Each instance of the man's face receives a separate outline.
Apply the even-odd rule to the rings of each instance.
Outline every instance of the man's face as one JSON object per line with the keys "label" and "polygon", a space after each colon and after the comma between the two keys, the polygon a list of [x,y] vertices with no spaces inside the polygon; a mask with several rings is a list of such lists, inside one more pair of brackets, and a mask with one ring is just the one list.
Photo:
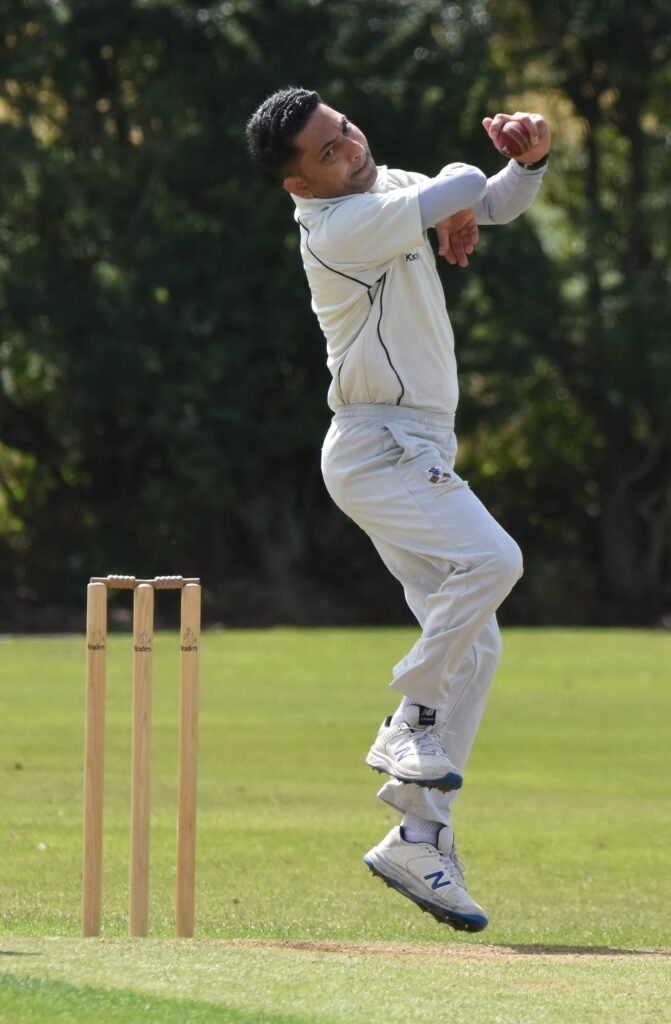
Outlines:
{"label": "man's face", "polygon": [[377,170],[364,134],[344,116],[324,104],[319,104],[303,129],[294,139],[301,152],[291,165],[283,184],[286,190],[304,198],[331,198],[368,191],[376,181]]}

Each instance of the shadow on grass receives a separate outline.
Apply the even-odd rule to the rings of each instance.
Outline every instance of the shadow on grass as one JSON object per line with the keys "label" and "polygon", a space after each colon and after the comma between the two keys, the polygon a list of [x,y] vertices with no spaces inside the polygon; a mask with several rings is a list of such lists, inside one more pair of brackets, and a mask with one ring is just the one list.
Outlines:
{"label": "shadow on grass", "polygon": [[32,952],[26,951],[0,950],[0,957],[33,957],[43,955],[37,951]]}
{"label": "shadow on grass", "polygon": [[0,1009],[0,1020],[21,1024],[41,1024],[54,1021],[82,1022],[103,1021],[107,1024],[127,1024],[138,1021],[157,1022],[161,1024],[199,1024],[336,1024],[330,1017],[285,1013],[261,1009],[255,1010],[204,1001],[160,996],[153,993],[75,984],[30,974],[16,976],[6,973],[2,979],[2,1005]]}

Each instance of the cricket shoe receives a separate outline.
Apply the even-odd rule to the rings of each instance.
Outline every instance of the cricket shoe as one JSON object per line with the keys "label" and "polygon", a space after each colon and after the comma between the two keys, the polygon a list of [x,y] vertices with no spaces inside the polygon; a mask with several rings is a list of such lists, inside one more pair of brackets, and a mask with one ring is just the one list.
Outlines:
{"label": "cricket shoe", "polygon": [[437,846],[425,842],[415,843],[407,842],[403,837],[402,828],[398,825],[376,846],[371,849],[363,858],[369,869],[389,886],[408,898],[439,921],[459,931],[478,932],[487,927],[488,920],[484,910],[467,894],[464,878],[464,866],[457,857],[453,831],[449,826],[443,826],[438,835]]}
{"label": "cricket shoe", "polygon": [[438,734],[430,727],[414,728],[405,722],[393,725],[389,716],[381,725],[378,735],[365,760],[368,765],[378,772],[385,773],[402,782],[449,791],[461,788],[463,781],[462,775],[449,760]]}

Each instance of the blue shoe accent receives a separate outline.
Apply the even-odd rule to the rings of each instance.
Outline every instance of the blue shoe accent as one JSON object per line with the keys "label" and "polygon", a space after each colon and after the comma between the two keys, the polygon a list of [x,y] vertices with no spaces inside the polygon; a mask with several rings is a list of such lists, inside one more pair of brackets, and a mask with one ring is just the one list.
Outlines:
{"label": "blue shoe accent", "polygon": [[368,765],[375,771],[381,774],[386,774],[399,781],[408,784],[413,784],[427,788],[435,788],[444,792],[448,792],[460,789],[463,784],[463,777],[455,772],[451,772],[440,778],[431,780],[411,780],[399,777],[398,775],[393,775],[384,768],[371,765]]}
{"label": "blue shoe accent", "polygon": [[487,927],[488,919],[481,915],[462,915],[432,903],[428,900],[416,895],[399,882],[384,875],[365,854],[363,859],[370,871],[388,886],[394,889],[411,900],[423,911],[429,913],[439,921],[459,931],[474,932],[482,931]]}
{"label": "blue shoe accent", "polygon": [[446,874],[442,871],[436,871],[424,876],[425,881],[433,880],[431,887],[433,891],[452,884],[451,880],[444,880]]}

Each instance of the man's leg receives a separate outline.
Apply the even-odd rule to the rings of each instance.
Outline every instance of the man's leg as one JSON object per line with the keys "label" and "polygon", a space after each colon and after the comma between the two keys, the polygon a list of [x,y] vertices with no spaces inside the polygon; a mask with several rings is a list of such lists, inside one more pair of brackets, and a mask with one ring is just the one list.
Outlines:
{"label": "man's leg", "polygon": [[[436,788],[427,788],[390,779],[379,791],[378,797],[388,803],[402,815],[401,825],[396,827],[365,855],[364,860],[371,871],[387,884],[446,924],[457,930],[474,932],[483,930],[488,924],[487,912],[468,894],[464,876],[465,868],[458,856],[451,821],[452,804],[458,791],[442,792]],[[440,735],[454,765],[462,773],[479,727],[500,655],[500,636],[495,616],[492,615],[456,675],[440,728]],[[425,600],[421,593],[406,591],[406,598],[421,625],[424,617]]]}
{"label": "man's leg", "polygon": [[[423,628],[421,638],[395,669],[393,686],[406,695],[403,699],[436,711],[444,746],[454,747],[453,761],[463,769],[481,718],[501,648],[494,612],[522,572],[519,549],[453,471],[454,449],[452,432],[439,438],[425,423],[394,422],[390,428],[375,415],[369,420],[337,424],[324,450],[324,477],[335,502],[371,536],[386,564],[403,585],[409,602]],[[403,781],[391,781],[382,788],[380,796],[405,815],[419,835],[414,843],[397,827],[365,857],[371,870],[440,920],[465,930],[479,930],[488,924],[483,910],[467,895],[449,821],[453,794]],[[406,728],[405,732],[427,739],[426,730]],[[408,744],[398,750],[399,760],[407,756]],[[433,838],[424,843],[421,836],[430,830]]]}
{"label": "man's leg", "polygon": [[[324,449],[325,482],[338,505],[368,533],[391,572],[400,580],[408,596],[417,594],[421,604],[422,635],[405,658],[395,666],[393,684],[416,708],[404,721],[384,721],[366,760],[371,766],[405,783],[448,789],[460,788],[462,778],[435,731],[426,734],[416,727],[426,724],[441,726],[460,689],[459,675],[491,618],[522,572],[520,549],[453,470],[453,433],[433,430],[430,423],[410,419],[386,410],[394,430],[374,417],[358,420],[354,416],[338,427],[334,443]],[[461,717],[467,717],[470,701],[465,702]],[[416,707],[429,709],[418,717]]]}
{"label": "man's leg", "polygon": [[493,614],[523,572],[520,549],[452,468],[454,458],[453,435],[405,417],[395,423],[393,410],[385,410],[392,423],[353,417],[338,425],[334,438],[325,445],[323,465],[326,484],[337,505],[370,536],[391,572],[400,580],[407,594],[423,595],[422,635],[407,655],[394,668],[392,686],[418,704],[433,708],[445,708],[453,701],[459,681],[458,674]]}
{"label": "man's leg", "polygon": [[[484,712],[501,651],[500,636],[495,616],[492,616],[463,662],[454,681],[453,692],[438,728],[440,737],[456,769],[463,773]],[[451,826],[451,807],[459,791],[443,792],[437,789],[402,783],[395,779],[391,779],[383,785],[378,794],[379,798],[404,815],[411,814],[419,818]]]}
{"label": "man's leg", "polygon": [[[462,774],[479,728],[501,653],[501,638],[495,614],[493,613],[460,665],[453,682],[449,699],[441,709],[437,726],[437,730],[455,768]],[[402,783],[391,778],[378,793],[379,798],[394,807],[402,814],[410,814],[447,825],[451,824],[451,806],[459,791],[443,792],[437,789]],[[435,572],[428,571],[426,561],[422,560],[409,577],[403,580],[405,599],[423,630],[426,621],[428,599],[433,591],[440,587],[442,580],[442,568],[437,566]],[[402,565],[408,566],[407,554],[398,555],[392,548],[377,543],[379,554],[392,573],[399,579]],[[407,697],[403,699],[396,714],[402,714]]]}
{"label": "man's leg", "polygon": [[[391,779],[379,790],[378,797],[389,804],[402,815],[401,825],[395,827],[365,855],[364,860],[370,870],[390,886],[444,923],[457,930],[474,932],[483,930],[488,924],[487,912],[468,894],[464,876],[465,868],[458,856],[451,821],[452,804],[458,791],[444,792]],[[496,620],[493,616],[476,642],[470,656],[465,659],[455,679],[454,693],[441,728],[441,737],[456,768],[463,771],[482,717],[500,652],[500,639]]]}

